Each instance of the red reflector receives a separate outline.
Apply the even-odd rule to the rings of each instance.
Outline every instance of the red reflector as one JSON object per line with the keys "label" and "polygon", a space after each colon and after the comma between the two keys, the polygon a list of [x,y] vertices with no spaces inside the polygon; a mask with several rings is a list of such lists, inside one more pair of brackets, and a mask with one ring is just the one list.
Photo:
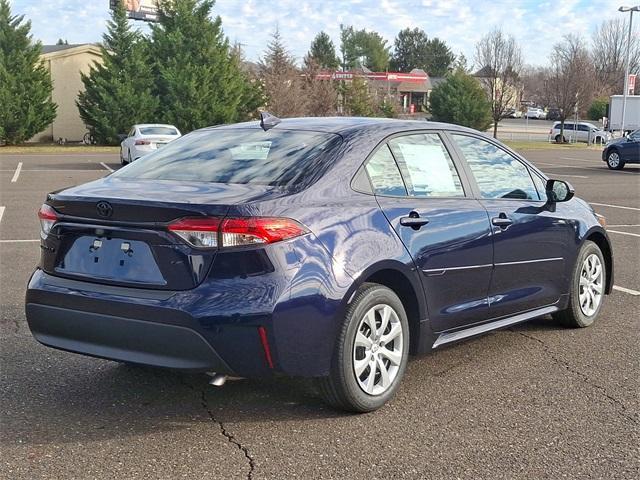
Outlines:
{"label": "red reflector", "polygon": [[268,341],[267,332],[265,326],[258,327],[258,331],[260,339],[265,356],[266,361],[270,369],[274,369],[274,366]]}

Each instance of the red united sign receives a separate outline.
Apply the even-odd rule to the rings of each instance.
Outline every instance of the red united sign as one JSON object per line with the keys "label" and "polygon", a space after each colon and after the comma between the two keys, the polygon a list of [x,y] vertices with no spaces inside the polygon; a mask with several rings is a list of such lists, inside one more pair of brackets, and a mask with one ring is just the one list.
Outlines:
{"label": "red united sign", "polygon": [[630,95],[634,95],[635,91],[635,87],[636,79],[637,75],[634,74],[630,74],[628,80],[628,92]]}

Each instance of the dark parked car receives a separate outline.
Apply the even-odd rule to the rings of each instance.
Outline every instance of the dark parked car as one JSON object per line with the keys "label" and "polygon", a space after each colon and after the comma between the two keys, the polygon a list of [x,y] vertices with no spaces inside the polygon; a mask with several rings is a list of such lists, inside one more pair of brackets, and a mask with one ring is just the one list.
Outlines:
{"label": "dark parked car", "polygon": [[624,137],[612,140],[607,143],[602,153],[602,160],[605,161],[610,169],[617,170],[624,168],[625,164],[630,163],[640,163],[640,130],[637,130]]}
{"label": "dark parked car", "polygon": [[217,373],[214,383],[222,383],[225,374],[247,377],[275,375],[315,377],[329,403],[353,411],[370,411],[380,407],[394,394],[405,371],[409,354],[418,354],[487,332],[550,314],[567,326],[584,327],[594,323],[613,280],[612,249],[602,220],[586,202],[574,197],[570,184],[548,178],[514,151],[476,131],[447,124],[379,119],[335,118],[276,119],[267,116],[262,126],[256,122],[198,130],[100,180],[50,193],[40,211],[42,260],[30,279],[26,296],[27,319],[34,336],[46,346],[129,363]]}

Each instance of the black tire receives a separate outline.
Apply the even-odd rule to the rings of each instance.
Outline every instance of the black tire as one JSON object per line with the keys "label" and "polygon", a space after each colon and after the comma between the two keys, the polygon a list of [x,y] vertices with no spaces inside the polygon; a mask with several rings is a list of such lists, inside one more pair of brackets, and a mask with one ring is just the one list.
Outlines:
{"label": "black tire", "polygon": [[625,162],[620,158],[620,154],[617,150],[613,149],[607,153],[607,160],[606,162],[609,169],[616,170],[620,170],[624,168]]}
{"label": "black tire", "polygon": [[566,141],[564,137],[560,135],[556,135],[555,140],[556,143],[565,143]]}
{"label": "black tire", "polygon": [[[604,290],[607,278],[606,265],[600,248],[593,242],[589,241],[585,241],[580,250],[574,268],[571,280],[569,304],[565,310],[552,314],[552,317],[559,323],[567,327],[574,328],[583,328],[592,325],[597,318],[602,306],[604,298]],[[603,296],[597,308],[593,314],[588,316],[582,311],[579,300],[580,280],[582,268],[585,259],[593,254],[597,255],[601,263],[603,274],[602,280]]]}
{"label": "black tire", "polygon": [[[330,373],[327,377],[317,379],[319,389],[326,402],[338,409],[361,413],[373,411],[381,407],[394,396],[406,369],[409,347],[409,326],[405,310],[401,301],[393,291],[381,285],[372,283],[365,283],[359,288],[347,310],[344,322],[338,335],[333,355]],[[354,369],[353,348],[356,334],[361,321],[369,310],[381,304],[390,306],[395,312],[402,328],[402,354],[400,363],[395,377],[388,388],[383,393],[376,395],[370,395],[363,390],[358,383]]]}

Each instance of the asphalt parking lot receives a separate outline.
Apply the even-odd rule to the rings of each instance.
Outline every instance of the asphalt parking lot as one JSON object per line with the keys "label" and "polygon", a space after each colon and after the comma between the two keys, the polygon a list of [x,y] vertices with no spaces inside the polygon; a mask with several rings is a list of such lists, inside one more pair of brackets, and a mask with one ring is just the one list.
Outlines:
{"label": "asphalt parking lot", "polygon": [[623,479],[640,478],[640,166],[630,166],[618,172],[608,171],[597,149],[556,149],[524,152],[526,156],[551,176],[571,181],[578,194],[606,216],[615,253],[616,289],[607,299],[598,322],[591,328],[576,330],[561,328],[546,318],[437,351],[412,361],[396,398],[376,413],[352,416],[329,409],[316,396],[311,383],[284,379],[268,381],[234,380],[219,389],[208,385],[206,376],[132,367],[44,348],[29,335],[22,306],[25,286],[39,256],[39,228],[36,212],[49,191],[99,178],[118,166],[117,154],[29,155],[0,154],[0,356],[0,479],[66,478],[84,479],[141,478],[257,479],[268,478],[448,478],[495,479],[592,478]]}

